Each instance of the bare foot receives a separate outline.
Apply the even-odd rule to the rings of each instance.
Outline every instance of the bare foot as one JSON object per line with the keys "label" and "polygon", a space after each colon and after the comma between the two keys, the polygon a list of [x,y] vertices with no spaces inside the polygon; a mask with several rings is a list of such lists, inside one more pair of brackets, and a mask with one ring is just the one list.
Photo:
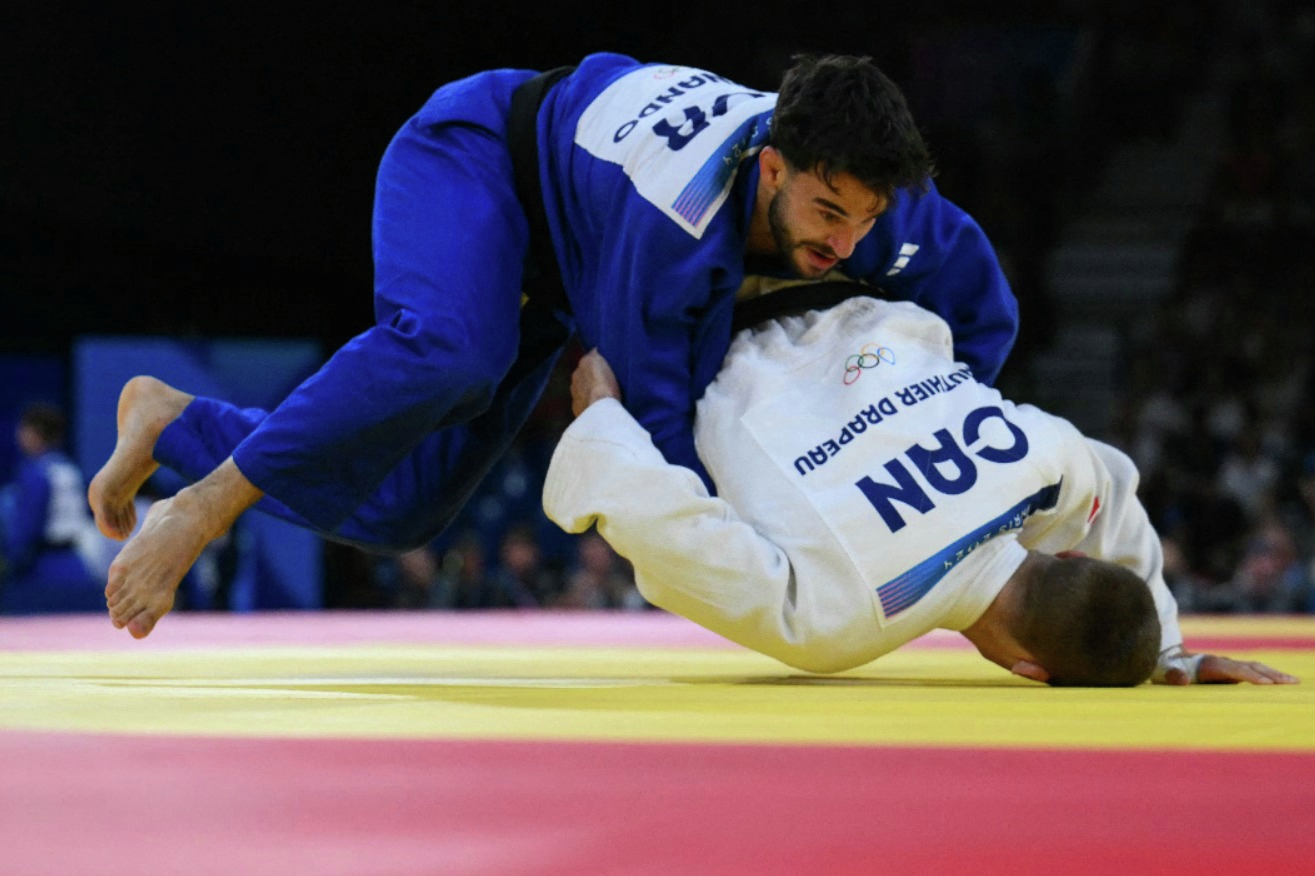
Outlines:
{"label": "bare foot", "polygon": [[204,478],[167,499],[154,503],[148,512],[142,527],[127,543],[110,566],[105,594],[112,622],[117,629],[126,627],[135,638],[142,638],[149,634],[160,619],[171,610],[179,583],[210,541],[229,530],[239,515],[259,501],[264,494],[244,476],[230,457]]}
{"label": "bare foot", "polygon": [[159,466],[152,456],[155,444],[164,428],[176,418],[194,398],[150,376],[137,376],[128,381],[121,392],[117,413],[117,442],[111,457],[90,482],[88,500],[100,531],[108,537],[123,540],[130,535],[136,524],[135,497],[140,488]]}
{"label": "bare foot", "polygon": [[178,496],[153,503],[147,514],[141,530],[129,541],[110,566],[106,595],[112,623],[118,629],[127,628],[132,636],[139,639],[148,635],[160,619],[172,609],[177,588],[183,577],[196,560],[209,539],[199,517],[194,504]]}

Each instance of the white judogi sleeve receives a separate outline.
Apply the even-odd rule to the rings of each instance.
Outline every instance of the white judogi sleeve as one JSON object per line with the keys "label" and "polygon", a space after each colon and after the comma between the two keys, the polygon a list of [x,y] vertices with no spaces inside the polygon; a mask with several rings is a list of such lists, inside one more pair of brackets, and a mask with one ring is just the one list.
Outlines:
{"label": "white judogi sleeve", "polygon": [[805,669],[809,661],[789,644],[798,642],[789,610],[795,579],[786,554],[740,518],[724,500],[709,496],[701,480],[690,470],[668,464],[652,443],[650,436],[614,399],[592,404],[566,431],[554,455],[545,486],[544,505],[547,516],[568,532],[579,533],[596,524],[601,535],[634,565],[638,587],[647,600],[738,643]]}
{"label": "white judogi sleeve", "polygon": [[1066,442],[1072,455],[1066,469],[1064,488],[1059,506],[1052,515],[1038,515],[1025,525],[1019,541],[1026,547],[1051,554],[1074,549],[1092,557],[1114,563],[1134,571],[1146,582],[1156,605],[1161,627],[1161,656],[1153,680],[1162,682],[1169,668],[1181,668],[1193,674],[1196,667],[1176,656],[1183,646],[1176,602],[1164,581],[1161,542],[1136,494],[1140,476],[1130,458],[1117,449],[1094,439],[1082,437],[1068,423],[1052,418],[1070,436]]}

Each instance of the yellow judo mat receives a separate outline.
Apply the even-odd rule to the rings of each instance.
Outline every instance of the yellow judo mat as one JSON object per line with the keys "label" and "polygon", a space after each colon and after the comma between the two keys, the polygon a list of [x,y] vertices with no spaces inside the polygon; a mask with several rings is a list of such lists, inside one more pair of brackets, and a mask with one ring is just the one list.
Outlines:
{"label": "yellow judo mat", "polygon": [[1300,685],[1055,689],[1013,677],[979,657],[957,634],[939,632],[853,672],[813,677],[728,644],[677,617],[648,614],[398,613],[172,616],[137,643],[102,617],[0,620],[0,873],[4,876],[435,876],[671,876],[766,876],[970,873],[979,876],[1146,874],[1262,874],[1315,872],[1315,618],[1186,619],[1188,647],[1263,662],[1304,678]]}
{"label": "yellow judo mat", "polygon": [[[211,636],[190,637],[186,616],[167,618],[157,634],[164,643],[133,642],[121,633],[112,647],[61,648],[59,635],[44,649],[29,631],[24,648],[0,651],[0,730],[325,738],[620,741],[948,747],[1151,748],[1309,752],[1315,750],[1315,618],[1184,619],[1188,645],[1266,663],[1304,679],[1303,685],[1170,687],[1147,685],[1131,690],[1054,689],[1012,677],[946,632],[848,673],[820,677],[798,673],[766,657],[688,635],[687,623],[677,618],[644,618],[643,645],[624,646],[628,617],[575,618],[561,639],[519,644],[515,629],[451,643],[443,632],[460,629],[461,617],[429,615],[433,641],[388,641],[413,637],[382,628],[376,636],[360,636],[350,616],[337,621],[362,639],[338,644],[273,634],[222,645]],[[686,637],[675,645],[655,644],[654,625],[668,625]],[[477,627],[498,623],[485,617],[467,621]],[[237,628],[245,619],[231,616],[221,621]],[[410,630],[427,620],[414,615]],[[294,617],[286,623],[315,623]]]}

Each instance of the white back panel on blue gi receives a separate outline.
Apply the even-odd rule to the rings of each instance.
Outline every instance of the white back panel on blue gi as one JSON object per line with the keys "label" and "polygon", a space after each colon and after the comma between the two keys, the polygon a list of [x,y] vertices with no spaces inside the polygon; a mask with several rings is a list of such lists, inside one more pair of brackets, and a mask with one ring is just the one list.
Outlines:
{"label": "white back panel on blue gi", "polygon": [[648,66],[624,75],[602,92],[580,117],[575,139],[576,144],[601,160],[620,165],[638,192],[696,238],[701,238],[707,223],[725,201],[742,158],[762,145],[768,133],[768,113],[775,107],[776,95],[746,88],[707,71],[677,66]]}

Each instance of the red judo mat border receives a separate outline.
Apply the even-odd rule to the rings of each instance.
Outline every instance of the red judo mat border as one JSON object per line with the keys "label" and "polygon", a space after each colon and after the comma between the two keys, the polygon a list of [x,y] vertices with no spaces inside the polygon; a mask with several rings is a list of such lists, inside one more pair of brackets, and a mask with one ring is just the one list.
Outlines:
{"label": "red judo mat border", "polygon": [[[682,618],[662,612],[501,610],[461,612],[423,611],[345,611],[234,613],[178,613],[164,618],[149,638],[139,641],[112,627],[107,618],[94,614],[0,618],[0,651],[175,650],[251,645],[268,646],[336,646],[394,644],[486,645],[536,647],[542,646],[739,649],[736,645]],[[1315,635],[1258,634],[1188,635],[1185,644],[1192,650],[1227,654],[1238,651],[1315,649]],[[955,631],[935,630],[915,641],[914,648],[972,649],[970,643]],[[1260,623],[1284,621],[1281,616],[1266,616]]]}
{"label": "red judo mat border", "polygon": [[756,874],[982,873],[1278,874],[1315,872],[1315,756],[1282,754],[707,745],[612,743],[190,738],[33,733],[0,734],[5,780],[0,786],[0,836],[5,876],[217,874],[328,876],[431,876],[435,874],[639,874]]}

